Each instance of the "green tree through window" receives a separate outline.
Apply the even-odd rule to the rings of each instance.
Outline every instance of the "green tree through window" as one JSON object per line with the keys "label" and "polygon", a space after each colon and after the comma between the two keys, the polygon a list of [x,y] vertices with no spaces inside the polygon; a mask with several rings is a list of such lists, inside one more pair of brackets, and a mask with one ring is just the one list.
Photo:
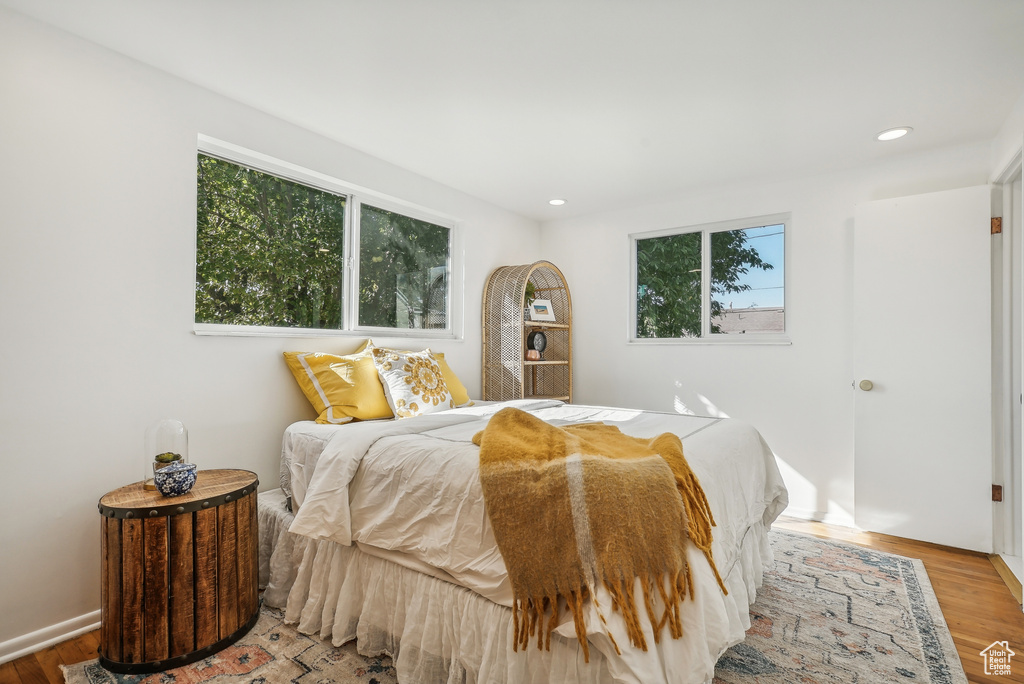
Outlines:
{"label": "green tree through window", "polygon": [[445,328],[447,324],[447,309],[448,267],[450,232],[448,228],[368,205],[363,203],[360,210],[359,324],[365,326],[400,328]]}
{"label": "green tree through window", "polygon": [[640,240],[636,242],[637,264],[637,337],[648,338],[698,337],[701,333],[701,301],[702,297],[701,256],[702,233],[696,232]]}
{"label": "green tree through window", "polygon": [[345,197],[270,175],[199,153],[197,173],[197,252],[195,322],[199,323],[308,328],[342,328],[342,294]]}

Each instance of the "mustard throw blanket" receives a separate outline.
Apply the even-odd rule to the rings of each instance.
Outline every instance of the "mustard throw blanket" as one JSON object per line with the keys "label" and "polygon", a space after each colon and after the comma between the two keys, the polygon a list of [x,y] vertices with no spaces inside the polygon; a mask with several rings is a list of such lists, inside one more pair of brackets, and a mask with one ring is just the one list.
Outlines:
{"label": "mustard throw blanket", "polygon": [[[480,447],[480,476],[488,515],[508,571],[513,592],[514,650],[526,646],[535,634],[539,648],[550,648],[550,633],[557,625],[564,605],[571,612],[586,661],[590,658],[583,617],[583,603],[601,582],[612,595],[614,609],[622,612],[631,644],[646,651],[648,646],[640,625],[640,602],[658,640],[666,623],[673,639],[683,636],[678,606],[694,588],[684,549],[687,537],[704,553],[722,590],[726,591],[711,555],[713,517],[701,486],[685,460],[680,439],[669,432],[649,440],[623,435],[617,427],[597,423],[556,427],[517,409],[507,408],[497,413],[473,440]],[[642,596],[634,595],[635,578],[641,578]],[[660,597],[660,614],[655,608],[655,596]]]}

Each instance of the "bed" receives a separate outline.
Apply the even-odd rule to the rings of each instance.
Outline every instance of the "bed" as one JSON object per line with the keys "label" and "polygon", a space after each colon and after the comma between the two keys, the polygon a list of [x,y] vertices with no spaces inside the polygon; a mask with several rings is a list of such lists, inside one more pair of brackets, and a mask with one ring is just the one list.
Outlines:
{"label": "bed", "polygon": [[[522,400],[460,408],[404,420],[356,422],[327,426],[305,421],[290,425],[283,438],[280,490],[260,494],[261,576],[266,604],[285,609],[285,618],[306,633],[317,633],[339,645],[356,638],[360,653],[392,655],[400,682],[709,682],[719,655],[743,638],[763,571],[774,563],[765,533],[787,504],[787,494],[772,453],[756,429],[738,420],[575,405],[549,400]],[[687,460],[701,482],[717,522],[712,553],[729,595],[723,595],[703,554],[694,548],[687,550],[696,590],[682,605],[683,639],[663,638],[645,652],[628,646],[617,653],[609,638],[625,630],[620,614],[611,612],[605,629],[591,610],[585,619],[590,663],[585,661],[569,615],[555,628],[548,651],[534,648],[512,652],[512,590],[486,514],[478,473],[478,450],[470,441],[496,412],[510,405],[555,425],[595,421],[617,426],[627,435],[646,438],[671,431],[681,438]]]}

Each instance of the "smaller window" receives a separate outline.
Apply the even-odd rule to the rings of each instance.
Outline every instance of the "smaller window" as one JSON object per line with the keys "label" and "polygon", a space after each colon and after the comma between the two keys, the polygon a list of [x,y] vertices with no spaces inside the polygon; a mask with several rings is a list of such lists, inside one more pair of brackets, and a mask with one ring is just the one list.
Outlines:
{"label": "smaller window", "polygon": [[785,332],[785,229],[790,219],[787,214],[739,221],[732,221],[631,236],[634,258],[632,339],[712,340],[743,335],[760,335],[766,342],[772,334],[778,340]]}
{"label": "smaller window", "polygon": [[702,328],[702,253],[703,233],[693,232],[636,240],[636,307],[636,336],[642,338],[700,337]]}
{"label": "smaller window", "polygon": [[359,325],[367,327],[429,329],[444,329],[448,327],[447,308],[449,273],[450,233],[449,228],[366,204],[360,204],[359,265]]}

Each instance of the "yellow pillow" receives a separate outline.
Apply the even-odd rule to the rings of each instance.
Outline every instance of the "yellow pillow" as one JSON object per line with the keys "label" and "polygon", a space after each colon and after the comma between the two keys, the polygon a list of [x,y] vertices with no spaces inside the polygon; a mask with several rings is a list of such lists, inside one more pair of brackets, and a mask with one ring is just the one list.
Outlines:
{"label": "yellow pillow", "polygon": [[317,423],[343,424],[354,420],[390,419],[393,415],[384,393],[371,353],[364,344],[363,351],[345,356],[340,356],[318,352],[285,352],[284,356],[287,364],[303,392],[318,414]]}
{"label": "yellow pillow", "polygon": [[441,370],[442,375],[450,393],[457,407],[472,405],[467,389],[450,367],[445,359],[444,353],[438,352],[432,352]]}

